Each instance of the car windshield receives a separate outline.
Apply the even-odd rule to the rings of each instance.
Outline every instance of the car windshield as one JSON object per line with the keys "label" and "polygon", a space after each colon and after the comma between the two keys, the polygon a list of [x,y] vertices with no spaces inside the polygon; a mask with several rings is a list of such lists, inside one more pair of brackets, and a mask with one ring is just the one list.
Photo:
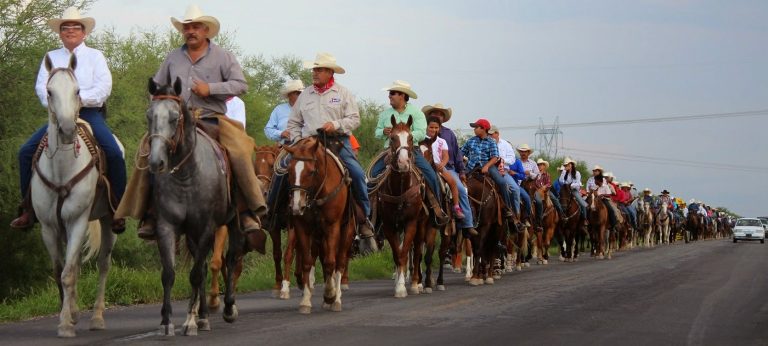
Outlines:
{"label": "car windshield", "polygon": [[751,226],[758,227],[762,226],[761,222],[759,220],[755,219],[740,219],[739,221],[738,219],[736,226]]}

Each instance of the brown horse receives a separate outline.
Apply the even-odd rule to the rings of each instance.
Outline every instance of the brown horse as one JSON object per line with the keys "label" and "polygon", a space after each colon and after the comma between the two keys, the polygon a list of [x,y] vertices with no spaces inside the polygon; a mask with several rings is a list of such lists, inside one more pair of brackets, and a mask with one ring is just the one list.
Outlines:
{"label": "brown horse", "polygon": [[606,197],[599,197],[596,190],[589,192],[587,200],[590,210],[589,214],[590,236],[594,256],[598,259],[602,259],[606,258],[611,259],[611,244],[608,223],[609,225],[608,212],[607,207],[601,199]]}
{"label": "brown horse", "polygon": [[289,201],[289,213],[288,226],[296,231],[296,250],[301,260],[302,278],[299,283],[303,296],[300,303],[299,312],[303,314],[311,313],[311,299],[312,293],[310,275],[318,256],[322,256],[321,260],[325,282],[324,301],[323,307],[335,311],[342,311],[341,294],[342,277],[348,266],[350,249],[354,236],[355,215],[353,204],[350,197],[347,174],[339,160],[335,158],[321,141],[326,136],[320,135],[316,137],[308,137],[285,149],[292,156],[288,165]]}
{"label": "brown horse", "polygon": [[473,255],[472,274],[469,284],[473,286],[494,283],[493,272],[493,266],[499,254],[498,243],[502,240],[503,220],[501,216],[501,201],[500,196],[493,181],[478,170],[474,170],[467,178],[467,185],[470,204],[472,208],[473,218],[477,224],[476,228],[478,235],[470,237]]}
{"label": "brown horse", "polygon": [[547,265],[549,258],[548,251],[557,226],[560,217],[551,200],[549,194],[549,186],[543,186],[534,192],[542,196],[543,214],[543,221],[541,224],[541,231],[537,230],[535,233],[536,237],[535,244],[538,255],[537,256],[537,263]]}
{"label": "brown horse", "polygon": [[[226,226],[220,226],[215,233],[213,253],[209,267],[211,274],[211,290],[209,294],[209,306],[212,310],[216,310],[220,303],[219,296],[220,292],[218,276],[223,269],[224,253],[228,232]],[[271,177],[275,160],[280,148],[276,146],[255,146],[254,166],[255,172],[261,184],[262,191],[266,194],[269,190],[271,182]],[[246,253],[255,250],[264,254],[262,235],[251,233],[247,237],[243,251],[239,253],[233,273],[235,289],[243,268],[243,259]],[[272,253],[275,264],[275,278],[276,282],[273,288],[273,295],[277,295],[280,291],[283,280],[284,275],[281,269],[280,262],[282,256],[281,245],[281,239],[279,230],[268,229],[272,241],[273,249]],[[290,271],[286,268],[286,275]]]}
{"label": "brown horse", "polygon": [[573,262],[577,261],[579,250],[578,243],[580,239],[586,237],[582,230],[582,220],[579,207],[578,202],[573,195],[572,189],[566,185],[561,188],[559,198],[565,214],[565,220],[560,228],[560,235],[561,255],[560,257],[561,261],[569,262]]}

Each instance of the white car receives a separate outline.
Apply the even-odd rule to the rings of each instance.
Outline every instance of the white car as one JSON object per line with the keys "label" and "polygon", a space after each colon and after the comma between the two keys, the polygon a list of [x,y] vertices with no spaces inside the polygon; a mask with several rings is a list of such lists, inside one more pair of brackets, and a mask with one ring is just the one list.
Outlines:
{"label": "white car", "polygon": [[737,220],[737,221],[735,226],[733,230],[733,242],[735,243],[739,240],[758,240],[763,244],[765,240],[765,234],[766,230],[760,219],[754,218],[741,218]]}

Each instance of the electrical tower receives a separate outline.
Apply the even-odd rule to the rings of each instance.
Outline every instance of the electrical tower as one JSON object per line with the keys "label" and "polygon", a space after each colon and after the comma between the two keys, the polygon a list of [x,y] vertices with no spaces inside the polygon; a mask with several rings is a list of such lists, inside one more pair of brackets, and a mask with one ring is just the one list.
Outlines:
{"label": "electrical tower", "polygon": [[535,138],[537,145],[537,149],[540,153],[545,154],[550,158],[557,158],[558,150],[562,145],[563,132],[559,129],[559,117],[556,117],[552,127],[546,127],[541,117],[539,127],[535,134]]}

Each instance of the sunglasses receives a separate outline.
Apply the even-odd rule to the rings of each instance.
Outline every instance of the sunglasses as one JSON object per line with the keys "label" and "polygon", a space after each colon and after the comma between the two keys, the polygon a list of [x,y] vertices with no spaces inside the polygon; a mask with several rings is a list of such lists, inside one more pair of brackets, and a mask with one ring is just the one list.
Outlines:
{"label": "sunglasses", "polygon": [[70,31],[79,31],[83,29],[84,28],[80,25],[63,25],[60,27],[60,31],[65,31],[63,32]]}
{"label": "sunglasses", "polygon": [[403,92],[395,91],[389,91],[389,96],[400,95],[404,95],[404,93]]}

